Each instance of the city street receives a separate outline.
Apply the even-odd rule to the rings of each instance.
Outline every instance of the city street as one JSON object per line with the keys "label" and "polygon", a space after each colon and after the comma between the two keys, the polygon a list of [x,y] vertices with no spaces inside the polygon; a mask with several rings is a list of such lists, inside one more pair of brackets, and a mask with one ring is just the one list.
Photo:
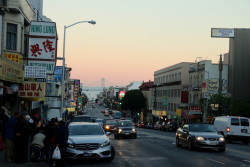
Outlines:
{"label": "city street", "polygon": [[[175,133],[171,132],[159,131],[151,129],[137,128],[137,139],[115,139],[113,134],[110,135],[111,142],[114,146],[116,151],[116,156],[112,162],[107,162],[92,160],[71,161],[67,161],[67,167],[113,167],[150,167],[159,166],[180,167],[184,166],[201,167],[220,167],[224,166],[231,167],[250,166],[250,145],[245,145],[240,142],[227,144],[226,151],[222,153],[215,150],[198,150],[190,151],[185,148],[177,148],[175,144]],[[10,164],[3,161],[3,152],[0,153],[1,157],[0,164],[7,167],[28,166],[32,166],[41,167],[48,166],[46,162],[37,163],[21,164]],[[105,108],[95,105],[95,108],[88,106],[86,110],[88,115],[95,116],[102,118],[107,118],[99,111]]]}

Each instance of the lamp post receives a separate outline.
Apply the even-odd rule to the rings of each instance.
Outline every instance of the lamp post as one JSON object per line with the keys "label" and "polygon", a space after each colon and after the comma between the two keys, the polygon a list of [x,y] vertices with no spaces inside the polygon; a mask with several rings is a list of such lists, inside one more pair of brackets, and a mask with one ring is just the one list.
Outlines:
{"label": "lamp post", "polygon": [[68,26],[65,25],[64,28],[64,32],[63,47],[63,55],[62,70],[62,78],[61,93],[61,107],[60,116],[62,117],[63,110],[64,106],[64,102],[65,86],[65,49],[66,33],[66,29],[71,27],[77,24],[82,23],[89,23],[94,25],[95,23],[96,25],[96,22],[92,20],[93,21],[80,21],[72,24]]}

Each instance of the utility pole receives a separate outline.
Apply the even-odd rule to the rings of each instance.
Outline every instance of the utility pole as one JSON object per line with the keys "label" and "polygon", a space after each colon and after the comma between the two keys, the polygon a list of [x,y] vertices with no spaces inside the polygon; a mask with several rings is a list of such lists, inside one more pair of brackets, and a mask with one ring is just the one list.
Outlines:
{"label": "utility pole", "polygon": [[222,91],[222,73],[223,67],[222,58],[222,54],[220,54],[219,67],[219,83],[218,94],[221,95]]}

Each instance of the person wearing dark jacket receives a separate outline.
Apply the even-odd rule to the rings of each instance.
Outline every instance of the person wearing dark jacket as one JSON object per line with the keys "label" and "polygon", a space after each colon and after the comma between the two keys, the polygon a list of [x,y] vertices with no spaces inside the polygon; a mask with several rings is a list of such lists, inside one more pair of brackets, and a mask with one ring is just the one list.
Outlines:
{"label": "person wearing dark jacket", "polygon": [[28,159],[28,153],[29,135],[29,123],[25,118],[23,114],[17,121],[15,132],[14,141],[14,161],[18,162],[22,162],[22,163],[27,161]]}
{"label": "person wearing dark jacket", "polygon": [[56,133],[58,125],[58,121],[57,118],[53,118],[45,125],[44,129],[44,133],[46,137],[45,138],[45,142],[44,140],[46,151],[46,160],[50,162],[50,164],[53,163],[51,159],[53,151],[55,147],[55,141]]}
{"label": "person wearing dark jacket", "polygon": [[65,165],[65,156],[67,145],[67,144],[69,133],[67,124],[63,121],[59,121],[59,125],[56,132],[56,138],[55,140],[57,147],[58,145],[61,153],[61,159],[57,161],[57,166],[60,167],[64,167]]}
{"label": "person wearing dark jacket", "polygon": [[19,112],[15,112],[13,117],[12,115],[8,120],[4,126],[3,132],[5,151],[5,158],[8,162],[12,162],[14,159],[13,155],[14,143],[14,139],[16,127],[17,118],[18,120],[21,115],[21,113]]}

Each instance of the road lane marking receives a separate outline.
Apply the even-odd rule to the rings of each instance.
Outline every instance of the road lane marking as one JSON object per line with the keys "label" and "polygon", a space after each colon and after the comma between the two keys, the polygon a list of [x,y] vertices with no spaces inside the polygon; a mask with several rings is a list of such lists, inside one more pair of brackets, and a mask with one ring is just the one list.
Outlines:
{"label": "road lane marking", "polygon": [[222,164],[224,165],[225,163],[218,161],[208,158],[206,159],[217,163]]}

